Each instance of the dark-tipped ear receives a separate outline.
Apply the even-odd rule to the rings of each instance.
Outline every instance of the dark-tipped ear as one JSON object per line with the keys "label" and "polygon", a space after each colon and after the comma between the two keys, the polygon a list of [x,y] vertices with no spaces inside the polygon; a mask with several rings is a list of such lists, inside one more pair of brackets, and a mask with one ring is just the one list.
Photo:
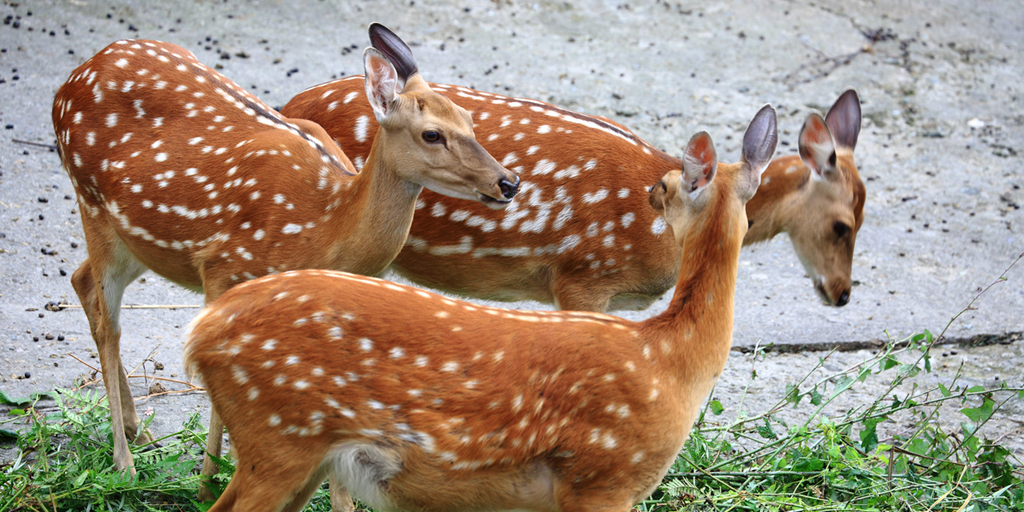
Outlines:
{"label": "dark-tipped ear", "polygon": [[766,104],[757,113],[749,124],[743,138],[742,174],[738,183],[738,194],[749,200],[755,193],[760,185],[761,175],[770,163],[776,149],[778,139],[776,110],[770,105]]}
{"label": "dark-tipped ear", "polygon": [[372,23],[368,29],[371,45],[386,56],[395,68],[403,85],[409,77],[419,72],[411,50],[405,42],[385,26],[378,23]]}
{"label": "dark-tipped ear", "polygon": [[694,198],[709,185],[711,184],[716,174],[718,162],[715,148],[710,135],[703,131],[692,137],[685,148],[682,160],[682,178],[679,185],[681,194],[686,194]]}
{"label": "dark-tipped ear", "polygon": [[834,169],[836,157],[834,144],[831,133],[824,120],[819,114],[813,112],[807,119],[801,130],[799,137],[799,151],[802,161],[811,168],[817,178],[824,178]]}
{"label": "dark-tipped ear", "polygon": [[379,123],[383,123],[391,110],[393,101],[397,98],[401,86],[395,68],[387,57],[380,52],[373,48],[367,48],[364,52],[365,91],[370,104]]}
{"label": "dark-tipped ear", "polygon": [[849,89],[841,95],[827,113],[825,121],[831,132],[837,146],[845,148],[854,149],[857,142],[861,125],[861,109],[858,95],[855,90]]}
{"label": "dark-tipped ear", "polygon": [[776,111],[769,103],[761,108],[750,122],[744,135],[743,144],[743,159],[760,173],[767,167],[775,153],[778,139]]}

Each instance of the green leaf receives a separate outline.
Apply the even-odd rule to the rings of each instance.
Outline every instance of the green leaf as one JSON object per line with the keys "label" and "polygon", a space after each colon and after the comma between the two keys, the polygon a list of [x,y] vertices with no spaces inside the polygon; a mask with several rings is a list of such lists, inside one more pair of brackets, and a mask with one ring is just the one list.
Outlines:
{"label": "green leaf", "polygon": [[832,395],[833,398],[838,395],[850,388],[855,381],[855,379],[846,375],[844,375],[838,378],[834,389]]}
{"label": "green leaf", "polygon": [[991,398],[986,396],[981,406],[974,408],[965,408],[960,410],[973,422],[976,423],[982,423],[988,420],[992,416],[995,403]]}
{"label": "green leaf", "polygon": [[24,416],[27,414],[25,409],[15,408],[16,409],[11,409],[8,413],[9,416]]}
{"label": "green leaf", "polygon": [[899,376],[913,377],[917,375],[921,370],[915,365],[911,364],[900,364],[898,372]]}
{"label": "green leaf", "polygon": [[724,408],[721,403],[717,400],[712,400],[709,405],[712,413],[717,416],[724,412]]}
{"label": "green leaf", "polygon": [[89,470],[87,469],[80,474],[73,482],[73,487],[77,488],[82,486],[89,475]]}
{"label": "green leaf", "polygon": [[[938,386],[941,393],[944,398],[949,398],[951,395],[951,393],[946,386],[939,382]],[[1022,393],[1024,393],[1024,390],[1022,390]],[[1024,396],[1021,397],[1024,398]]]}
{"label": "green leaf", "polygon": [[822,400],[822,396],[818,389],[816,385],[811,392],[811,401],[810,399],[811,404],[817,406],[821,404]]}
{"label": "green leaf", "polygon": [[17,432],[5,429],[0,429],[0,439],[5,439],[15,440],[19,437]]}
{"label": "green leaf", "polygon": [[881,363],[881,369],[884,371],[896,366],[899,365],[899,361],[895,357],[890,355],[884,359]]}
{"label": "green leaf", "polygon": [[765,425],[757,427],[757,431],[759,435],[763,438],[772,440],[777,439],[777,435],[772,428],[769,421],[767,417],[764,420]]}
{"label": "green leaf", "polygon": [[793,466],[793,471],[821,471],[824,467],[824,462],[818,458],[800,457]]}
{"label": "green leaf", "polygon": [[9,395],[4,391],[0,389],[0,404],[5,405],[11,405],[20,406],[27,405],[31,403],[32,399],[27,397],[13,397]]}
{"label": "green leaf", "polygon": [[786,384],[786,395],[785,399],[786,403],[792,403],[796,407],[799,403],[802,397],[797,386],[793,384]]}
{"label": "green leaf", "polygon": [[860,432],[861,445],[863,452],[872,452],[879,444],[876,430],[877,424],[886,419],[885,417],[879,417],[877,418],[869,418],[864,421],[864,430]]}

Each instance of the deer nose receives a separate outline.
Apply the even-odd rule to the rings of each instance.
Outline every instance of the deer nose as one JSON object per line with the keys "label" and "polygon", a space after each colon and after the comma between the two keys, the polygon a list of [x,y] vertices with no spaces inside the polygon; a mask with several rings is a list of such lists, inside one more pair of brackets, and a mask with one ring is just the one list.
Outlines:
{"label": "deer nose", "polygon": [[511,199],[517,194],[520,182],[520,179],[517,175],[515,183],[513,183],[504,178],[499,181],[499,186],[502,194],[505,199]]}
{"label": "deer nose", "polygon": [[837,300],[835,306],[837,307],[841,307],[845,305],[849,302],[850,290],[844,290],[840,295]]}

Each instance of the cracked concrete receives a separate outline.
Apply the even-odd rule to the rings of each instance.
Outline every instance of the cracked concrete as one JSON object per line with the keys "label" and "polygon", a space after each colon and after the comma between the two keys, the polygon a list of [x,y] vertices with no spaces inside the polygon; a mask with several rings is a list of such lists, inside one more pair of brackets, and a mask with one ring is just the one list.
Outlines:
{"label": "cracked concrete", "polygon": [[[341,76],[359,73],[368,22],[382,21],[410,43],[426,79],[535,99],[619,121],[656,146],[676,155],[694,131],[709,130],[724,160],[736,160],[743,128],[761,103],[771,102],[779,111],[780,155],[795,152],[799,127],[810,111],[824,112],[845,88],[857,88],[865,117],[855,157],[868,191],[865,225],[859,234],[853,269],[855,284],[849,305],[838,309],[822,307],[785,237],[743,250],[736,302],[735,347],[772,343],[810,349],[842,344],[859,349],[928,329],[936,333],[1024,253],[1024,171],[1024,114],[1021,88],[1024,12],[1011,1],[976,2],[970,10],[953,1],[918,3],[872,1],[764,2],[514,2],[498,0],[309,3],[299,10],[290,2],[90,2],[41,0],[3,3],[0,38],[0,220],[0,389],[17,396],[68,385],[91,372],[68,353],[97,366],[85,316],[78,310],[45,311],[48,301],[78,302],[68,277],[87,256],[73,192],[54,152],[50,110],[54,92],[78,64],[118,38],[152,38],[178,43],[276,107],[304,88]],[[122,354],[131,368],[151,356],[164,367],[148,374],[181,379],[181,337],[196,309],[125,310]],[[1024,329],[1024,264],[1019,264],[948,326],[952,340],[994,339],[1014,343]],[[125,304],[201,304],[201,299],[150,274],[127,289]],[[1002,381],[1023,382],[1018,342],[993,349],[961,347],[958,358],[998,367]],[[774,355],[760,382],[768,401],[816,355]],[[201,396],[152,398],[158,411],[156,429],[166,431],[181,424],[181,414],[205,407]],[[749,357],[736,353],[719,389],[736,386],[746,371],[731,371]],[[636,320],[660,312],[668,296],[646,311],[621,313]],[[970,375],[968,382],[992,385],[990,370]],[[536,308],[527,302],[504,307]]]}

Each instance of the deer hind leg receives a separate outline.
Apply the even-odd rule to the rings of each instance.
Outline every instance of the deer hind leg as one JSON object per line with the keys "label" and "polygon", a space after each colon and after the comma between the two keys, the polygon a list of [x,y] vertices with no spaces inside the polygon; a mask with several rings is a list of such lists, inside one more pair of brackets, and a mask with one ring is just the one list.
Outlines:
{"label": "deer hind leg", "polygon": [[[113,455],[115,467],[120,470],[127,469],[134,475],[133,461],[127,445],[129,440],[147,443],[153,439],[146,431],[137,437],[139,423],[127,378],[120,356],[120,336],[119,313],[124,290],[129,284],[145,272],[146,268],[138,262],[112,233],[113,241],[88,245],[91,254],[72,276],[72,283],[81,302],[90,324],[90,329],[97,347],[111,414],[113,437]],[[87,231],[87,241],[94,239]]]}
{"label": "deer hind leg", "polygon": [[[308,457],[301,456],[302,450],[296,450],[288,459],[277,459],[270,463],[268,457],[259,457],[260,463],[254,464],[247,462],[249,458],[240,454],[236,471],[224,492],[209,512],[232,511],[301,511],[326,477],[326,468],[320,464],[312,465]],[[288,451],[277,451],[280,455]]]}
{"label": "deer hind leg", "polygon": [[329,475],[329,484],[331,508],[333,512],[355,512],[355,505],[351,496],[344,484],[333,473]]}

